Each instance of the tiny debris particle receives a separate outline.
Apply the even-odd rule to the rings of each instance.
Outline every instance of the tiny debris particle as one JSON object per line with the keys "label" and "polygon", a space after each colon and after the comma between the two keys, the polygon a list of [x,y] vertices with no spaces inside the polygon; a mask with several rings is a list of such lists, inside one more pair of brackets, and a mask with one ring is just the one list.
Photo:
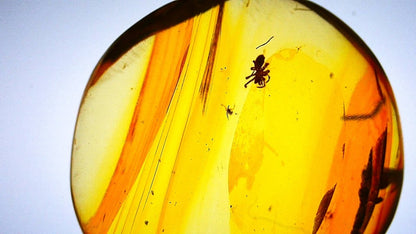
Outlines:
{"label": "tiny debris particle", "polygon": [[272,206],[269,206],[268,211],[271,212]]}
{"label": "tiny debris particle", "polygon": [[154,191],[152,190],[151,189],[151,194],[154,195]]}
{"label": "tiny debris particle", "polygon": [[148,225],[149,221],[146,220],[144,221],[145,225]]}

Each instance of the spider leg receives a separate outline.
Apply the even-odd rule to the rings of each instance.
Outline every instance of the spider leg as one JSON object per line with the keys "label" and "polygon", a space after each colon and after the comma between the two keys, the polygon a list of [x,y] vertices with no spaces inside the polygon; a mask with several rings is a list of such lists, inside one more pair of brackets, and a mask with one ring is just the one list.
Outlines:
{"label": "spider leg", "polygon": [[250,75],[245,78],[247,79],[251,77],[254,76],[254,72],[255,74],[254,70],[253,73]]}
{"label": "spider leg", "polygon": [[262,68],[262,70],[266,69],[269,64],[270,63],[265,63],[265,64]]}
{"label": "spider leg", "polygon": [[247,82],[244,86],[246,89],[247,87],[247,85],[251,82],[255,80],[255,78],[253,78]]}
{"label": "spider leg", "polygon": [[265,80],[265,83],[268,83],[270,79],[270,76],[268,75],[267,74],[268,78],[266,82]]}
{"label": "spider leg", "polygon": [[263,79],[259,81],[258,84],[257,88],[264,88],[265,86],[264,80]]}

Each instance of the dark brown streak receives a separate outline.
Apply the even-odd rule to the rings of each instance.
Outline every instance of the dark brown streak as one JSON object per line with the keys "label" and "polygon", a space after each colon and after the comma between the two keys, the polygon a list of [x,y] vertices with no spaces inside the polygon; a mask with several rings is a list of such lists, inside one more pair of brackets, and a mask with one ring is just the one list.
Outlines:
{"label": "dark brown streak", "polygon": [[174,1],[158,9],[136,23],[120,36],[108,49],[98,63],[91,77],[95,77],[95,79],[90,81],[89,86],[92,86],[108,68],[130,49],[141,41],[161,31],[174,26],[206,11],[220,4],[224,4],[224,2],[229,0],[213,0],[209,1],[195,0],[183,0],[179,1]]}
{"label": "dark brown streak", "polygon": [[385,156],[387,141],[387,127],[382,134],[378,138],[375,146],[370,151],[369,160],[366,169],[363,170],[362,174],[362,178],[361,187],[359,191],[360,204],[359,206],[351,233],[364,233],[365,230],[369,222],[373,212],[376,204],[380,203],[383,199],[378,196],[379,190],[382,189],[382,181]]}
{"label": "dark brown streak", "polygon": [[203,113],[205,112],[207,99],[210,86],[212,77],[212,73],[216,54],[219,37],[220,35],[222,22],[223,14],[224,3],[220,3],[219,10],[216,23],[215,31],[212,37],[211,42],[210,49],[204,73],[199,92],[200,92],[200,96],[203,101],[203,110],[202,108]]}
{"label": "dark brown streak", "polygon": [[336,183],[333,188],[327,191],[323,197],[319,205],[318,210],[315,217],[313,230],[312,233],[313,234],[317,233],[324,219],[330,204],[336,187]]}
{"label": "dark brown streak", "polygon": [[343,118],[344,121],[357,121],[370,119],[374,117],[374,116],[378,114],[378,113],[381,109],[382,105],[384,104],[384,100],[380,100],[377,104],[373,111],[367,114],[349,115],[344,115]]}
{"label": "dark brown streak", "polygon": [[345,142],[342,147],[342,158],[346,157],[345,156]]}
{"label": "dark brown streak", "polygon": [[369,193],[368,202],[366,206],[366,214],[363,225],[360,231],[363,233],[369,222],[372,214],[374,210],[376,204],[380,203],[383,199],[378,196],[381,184],[381,182],[384,166],[386,149],[387,145],[387,127],[379,137],[374,148],[373,168],[371,182],[371,187]]}
{"label": "dark brown streak", "polygon": [[345,105],[345,101],[343,101],[343,115],[342,119],[345,119],[346,113]]}
{"label": "dark brown streak", "polygon": [[386,128],[377,140],[375,148],[375,171],[373,175],[373,178],[377,184],[377,190],[380,186],[381,180],[383,173],[385,158],[387,145],[387,126]]}
{"label": "dark brown streak", "polygon": [[257,49],[269,43],[274,37],[275,36],[271,36],[266,42],[262,44],[255,48]]}
{"label": "dark brown streak", "polygon": [[[380,100],[375,107],[370,113],[364,114],[350,115],[346,115],[344,114],[342,118],[345,121],[357,121],[370,119],[377,115],[381,109],[384,103],[385,103],[385,99],[382,93],[377,74],[376,70],[375,72],[374,70],[377,87],[377,90],[380,97]],[[344,113],[345,111],[345,105],[344,107]]]}
{"label": "dark brown streak", "polygon": [[353,228],[351,232],[351,234],[356,234],[361,233],[363,232],[359,232],[364,225],[364,220],[366,215],[366,207],[368,203],[371,186],[372,164],[373,151],[371,148],[367,166],[362,172],[361,179],[362,177],[361,186],[359,190],[359,195],[360,203],[354,222]]}

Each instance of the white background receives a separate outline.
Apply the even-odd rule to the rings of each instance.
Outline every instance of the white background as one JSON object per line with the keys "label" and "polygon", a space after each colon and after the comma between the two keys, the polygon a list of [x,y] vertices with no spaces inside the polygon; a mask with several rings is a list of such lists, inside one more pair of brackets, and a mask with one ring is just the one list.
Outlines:
{"label": "white background", "polygon": [[[24,1],[2,0],[0,4],[0,187],[0,233],[81,233],[72,205],[70,190],[70,164],[72,137],[78,109],[82,94],[93,68],[110,44],[127,29],[147,14],[168,2],[164,0],[155,1],[133,0],[126,1],[122,4],[109,0],[92,2],[76,1]],[[389,78],[396,96],[402,122],[405,151],[405,176],[401,199],[389,233],[416,233],[416,188],[415,184],[416,150],[415,97],[416,79],[416,3],[412,0],[391,1],[383,0],[317,0],[316,2],[326,8],[347,23],[367,44],[378,58]]]}

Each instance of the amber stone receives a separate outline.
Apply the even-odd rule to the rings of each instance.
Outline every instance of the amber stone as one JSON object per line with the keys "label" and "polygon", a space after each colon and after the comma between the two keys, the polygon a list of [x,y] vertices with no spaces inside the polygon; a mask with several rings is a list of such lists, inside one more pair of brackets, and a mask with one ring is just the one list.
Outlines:
{"label": "amber stone", "polygon": [[362,40],[346,25],[329,12],[309,1],[279,0],[224,0],[206,1],[189,0],[172,2],[142,19],[118,38],[99,61],[87,85],[80,108],[74,137],[71,174],[73,201],[80,225],[85,233],[255,233],[378,233],[385,232],[394,215],[401,189],[403,168],[403,155],[400,123],[392,90],[379,62]]}

